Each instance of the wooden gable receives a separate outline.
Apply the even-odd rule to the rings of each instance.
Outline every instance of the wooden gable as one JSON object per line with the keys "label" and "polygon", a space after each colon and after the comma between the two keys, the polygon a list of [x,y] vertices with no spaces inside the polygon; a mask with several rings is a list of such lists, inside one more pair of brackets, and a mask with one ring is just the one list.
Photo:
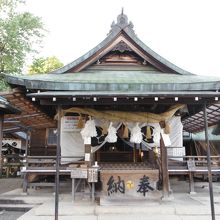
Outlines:
{"label": "wooden gable", "polygon": [[122,70],[124,69],[137,70],[141,70],[160,71],[160,70],[152,65],[144,59],[139,55],[132,49],[122,40],[106,54],[95,62],[90,66],[87,67],[88,71],[90,69],[99,69],[106,70],[113,69],[111,70],[118,69]]}
{"label": "wooden gable", "polygon": [[113,66],[124,65],[130,66],[134,65],[142,67],[146,67],[146,71],[148,69],[157,71],[162,72],[177,73],[153,57],[141,48],[140,46],[136,45],[132,38],[126,35],[123,30],[122,30],[118,36],[114,39],[112,41],[109,45],[106,45],[106,47],[102,48],[83,62],[80,63],[73,68],[67,72],[80,72],[94,65],[100,65],[100,64],[113,67]]}

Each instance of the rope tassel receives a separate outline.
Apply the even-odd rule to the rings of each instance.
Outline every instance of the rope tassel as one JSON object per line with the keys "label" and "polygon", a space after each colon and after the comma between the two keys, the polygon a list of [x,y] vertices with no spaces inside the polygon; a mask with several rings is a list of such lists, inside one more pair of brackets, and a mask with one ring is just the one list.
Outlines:
{"label": "rope tassel", "polygon": [[106,135],[108,132],[108,127],[106,123],[104,124],[103,125],[101,128],[102,128],[102,136]]}
{"label": "rope tassel", "polygon": [[80,129],[84,128],[84,121],[81,114],[80,113],[79,119],[77,124],[77,128]]}
{"label": "rope tassel", "polygon": [[150,126],[147,126],[146,129],[146,137],[147,139],[151,139],[152,135],[151,136],[151,131]]}
{"label": "rope tassel", "polygon": [[128,124],[124,124],[123,137],[123,138],[127,139],[129,136],[129,131],[127,125]]}

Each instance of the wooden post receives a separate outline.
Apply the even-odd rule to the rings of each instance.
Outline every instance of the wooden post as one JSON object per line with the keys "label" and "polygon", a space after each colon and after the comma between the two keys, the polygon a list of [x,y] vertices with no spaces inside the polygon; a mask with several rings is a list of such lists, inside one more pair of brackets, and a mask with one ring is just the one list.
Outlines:
{"label": "wooden post", "polygon": [[194,159],[192,159],[194,160],[191,159],[187,160],[187,165],[189,173],[189,186],[190,192],[188,193],[193,194],[195,194],[194,185],[195,185],[194,182],[194,172],[196,169],[196,167]]}
{"label": "wooden post", "polygon": [[3,133],[3,129],[4,115],[2,114],[0,114],[0,179],[2,176],[3,163],[2,158],[2,147]]}
{"label": "wooden post", "polygon": [[155,167],[155,158],[153,150],[149,150],[148,152],[149,158],[149,163],[153,166],[151,167]]}
{"label": "wooden post", "polygon": [[163,190],[163,194],[162,199],[168,199],[170,195],[170,187],[169,180],[168,165],[167,152],[167,148],[165,146],[162,135],[161,134],[160,143],[160,147],[161,161],[162,177]]}
{"label": "wooden post", "polygon": [[59,173],[60,157],[61,151],[60,147],[60,143],[61,127],[61,107],[62,106],[58,105],[57,112],[58,116],[57,123],[57,140],[56,157],[56,175],[55,192],[55,220],[58,220],[58,216],[59,194]]}
{"label": "wooden post", "polygon": [[31,154],[31,130],[28,130],[27,133],[27,138],[26,142],[27,140],[26,145],[26,156],[30,156]]}
{"label": "wooden post", "polygon": [[[26,135],[25,150],[25,158],[24,158],[26,162],[25,161],[26,165],[28,164],[27,157],[29,156],[30,152],[29,153],[30,145],[30,130],[28,130],[26,131]],[[24,173],[23,182],[23,192],[27,193],[28,187],[28,174],[26,173]]]}
{"label": "wooden post", "polygon": [[96,152],[97,157],[97,161],[100,162],[100,150],[97,150],[97,154]]}
{"label": "wooden post", "polygon": [[75,200],[75,178],[72,178],[72,198],[74,202]]}
{"label": "wooden post", "polygon": [[212,177],[211,164],[210,153],[211,155],[210,150],[210,148],[208,134],[208,125],[207,118],[206,103],[204,103],[203,109],[204,117],[205,133],[205,137],[207,145],[207,159],[208,173],[209,185],[210,201],[211,210],[212,220],[215,220],[215,216],[214,199],[213,192]]}
{"label": "wooden post", "polygon": [[141,155],[142,150],[141,146],[141,142],[139,145],[138,156],[138,162],[142,162]]}
{"label": "wooden post", "polygon": [[31,131],[28,129],[26,133],[26,137],[25,148],[25,159],[27,159],[27,156],[31,155],[30,154],[30,139]]}
{"label": "wooden post", "polygon": [[28,185],[28,174],[26,173],[24,173],[23,182],[23,192],[26,193],[27,193]]}
{"label": "wooden post", "polygon": [[196,194],[195,189],[194,176],[193,172],[189,171],[189,182],[190,194]]}
{"label": "wooden post", "polygon": [[92,187],[91,191],[92,197],[92,202],[96,201],[95,200],[95,182],[92,182]]}
{"label": "wooden post", "polygon": [[136,143],[134,143],[133,154],[133,162],[136,163]]}
{"label": "wooden post", "polygon": [[87,163],[89,167],[91,167],[93,162],[93,154],[91,152],[91,144],[85,144],[85,154],[89,154],[90,156],[89,161],[86,161],[86,163]]}

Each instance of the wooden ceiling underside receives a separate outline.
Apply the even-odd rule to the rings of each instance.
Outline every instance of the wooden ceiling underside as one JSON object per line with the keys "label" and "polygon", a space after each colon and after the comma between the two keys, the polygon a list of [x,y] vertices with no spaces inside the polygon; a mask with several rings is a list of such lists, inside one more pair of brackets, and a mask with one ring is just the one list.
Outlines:
{"label": "wooden ceiling underside", "polygon": [[[195,133],[204,130],[204,115],[203,111],[199,111],[199,112],[186,118],[182,121],[184,130],[188,132]],[[215,103],[217,104],[208,105],[207,108],[207,117],[208,127],[218,124],[220,121],[220,103]]]}
{"label": "wooden ceiling underside", "polygon": [[30,99],[25,96],[25,94],[18,90],[16,90],[10,93],[0,94],[9,101],[11,105],[15,106],[17,108],[21,111],[21,114],[8,114],[4,116],[4,131],[8,132],[13,131],[25,130],[30,129],[38,129],[48,127],[56,127],[56,121],[55,121],[44,112],[42,110],[39,106],[35,105],[34,104]]}
{"label": "wooden ceiling underside", "polygon": [[[21,114],[6,114],[4,117],[4,131],[9,132],[25,130],[30,129],[38,129],[52,127],[56,127],[56,121],[51,117],[38,105],[34,102],[32,102],[23,92],[16,89],[10,93],[0,94],[10,102],[10,104],[21,110]],[[195,133],[204,130],[204,116],[202,110],[194,114],[186,117],[182,120],[184,131]],[[220,121],[220,103],[216,103],[207,106],[207,114],[208,126],[212,126],[218,124]]]}

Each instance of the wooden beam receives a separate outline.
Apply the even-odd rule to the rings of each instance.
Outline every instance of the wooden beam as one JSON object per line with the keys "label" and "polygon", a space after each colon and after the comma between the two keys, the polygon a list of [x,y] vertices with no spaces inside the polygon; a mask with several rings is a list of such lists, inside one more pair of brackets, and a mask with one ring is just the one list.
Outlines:
{"label": "wooden beam", "polygon": [[34,117],[43,115],[47,116],[46,115],[45,113],[35,113],[31,114],[23,115],[13,117],[7,118],[7,120],[11,120],[20,119]]}
{"label": "wooden beam", "polygon": [[[39,98],[41,106],[42,105],[46,105],[55,106],[59,104],[61,105],[70,106],[75,105],[73,106],[79,105],[77,106],[94,105],[98,105],[96,106],[103,105],[143,105],[157,103],[153,98],[148,98],[140,99],[136,102],[132,100],[135,100],[131,98],[130,99],[124,98],[117,98],[117,101],[113,101],[113,97],[111,98],[101,98],[97,100],[99,101],[94,102],[91,97],[91,99],[84,99],[84,100],[80,98],[76,101],[69,100],[71,99],[69,98],[57,98],[56,102],[54,102],[50,99],[52,98]],[[198,101],[196,104],[193,100],[185,99],[183,99],[178,102],[175,102],[173,98],[165,98],[167,99],[160,100],[159,99],[158,104],[165,104],[169,105],[180,104],[190,104],[201,105],[202,101]]]}

